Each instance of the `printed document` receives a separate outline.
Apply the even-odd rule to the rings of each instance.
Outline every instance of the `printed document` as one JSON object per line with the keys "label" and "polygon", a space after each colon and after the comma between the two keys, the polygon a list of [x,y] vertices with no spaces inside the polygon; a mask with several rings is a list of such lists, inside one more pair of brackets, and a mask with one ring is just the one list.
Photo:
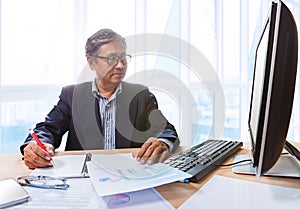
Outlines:
{"label": "printed document", "polygon": [[149,188],[149,189],[142,190],[134,192],[118,194],[101,197],[97,200],[101,203],[98,204],[100,209],[114,209],[112,208],[119,209],[155,209],[153,208],[162,209],[174,209],[174,207],[167,201],[153,188]]}
{"label": "printed document", "polygon": [[136,191],[148,188],[150,188],[184,179],[192,177],[191,175],[178,170],[167,165],[162,163],[159,163],[151,165],[142,165],[131,157],[126,156],[117,154],[94,154],[91,161],[87,163],[88,167],[88,171],[92,182],[98,195],[103,196],[121,193]]}
{"label": "printed document", "polygon": [[87,209],[98,208],[97,204],[98,204],[97,196],[91,183],[89,178],[78,178],[74,179],[68,179],[67,182],[70,186],[67,190],[50,189],[46,189],[31,187],[27,187],[29,186],[24,187],[31,197],[31,200],[19,206],[13,207],[13,209],[72,209]]}

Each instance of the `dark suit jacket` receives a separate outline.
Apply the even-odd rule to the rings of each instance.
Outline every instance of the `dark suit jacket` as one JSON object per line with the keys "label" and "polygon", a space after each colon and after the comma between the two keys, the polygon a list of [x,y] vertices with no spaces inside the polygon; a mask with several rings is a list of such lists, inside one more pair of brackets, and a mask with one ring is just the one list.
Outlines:
{"label": "dark suit jacket", "polygon": [[[104,149],[104,140],[99,110],[98,100],[92,95],[92,81],[80,84],[67,86],[62,89],[58,102],[46,117],[44,122],[38,123],[34,129],[39,138],[44,142],[51,143],[56,149],[60,146],[63,135],[68,131],[68,135],[65,150],[100,149]],[[122,81],[122,93],[117,95],[116,102],[117,102],[115,132],[116,144],[116,148],[124,148],[139,147],[150,137],[163,138],[171,140],[174,144],[174,148],[178,147],[179,141],[176,131],[173,125],[169,123],[159,110],[155,96],[145,86],[137,84],[130,84]],[[24,143],[20,148],[22,153],[25,146],[33,139],[29,134]]]}

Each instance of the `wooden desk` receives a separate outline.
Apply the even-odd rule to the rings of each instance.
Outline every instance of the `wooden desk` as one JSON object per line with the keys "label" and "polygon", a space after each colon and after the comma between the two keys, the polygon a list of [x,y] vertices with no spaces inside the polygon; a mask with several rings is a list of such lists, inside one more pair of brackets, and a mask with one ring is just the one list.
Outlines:
{"label": "wooden desk", "polygon": [[[197,183],[190,183],[188,184],[176,182],[156,187],[156,190],[167,200],[176,208],[177,208],[206,183],[211,177],[215,175],[219,175],[234,178],[241,179],[263,183],[268,184],[300,189],[300,179],[292,178],[269,177],[265,177],[257,178],[255,176],[249,175],[234,174],[231,170],[231,167],[219,167],[213,172],[201,181]],[[7,178],[18,178],[16,177],[30,174],[32,170],[28,169],[25,165],[20,154],[0,154],[0,179]],[[121,153],[131,153],[135,154],[137,151],[137,149],[121,149],[112,151],[102,150],[92,151],[92,153],[110,153],[114,152]],[[74,154],[84,154],[84,151],[69,151],[67,152],[59,152],[55,155]],[[249,150],[245,149],[248,146],[244,146],[239,152],[238,154],[249,154]],[[225,163],[230,163],[233,158],[229,158]],[[299,147],[298,143],[297,145],[298,149]]]}

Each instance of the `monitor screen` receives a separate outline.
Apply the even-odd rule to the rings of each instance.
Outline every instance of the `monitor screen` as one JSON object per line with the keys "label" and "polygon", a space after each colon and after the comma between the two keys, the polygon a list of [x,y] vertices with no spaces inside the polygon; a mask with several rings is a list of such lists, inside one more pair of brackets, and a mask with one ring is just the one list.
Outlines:
{"label": "monitor screen", "polygon": [[[254,71],[252,90],[251,106],[251,110],[249,114],[249,128],[251,136],[253,147],[254,148],[261,143],[260,142],[257,137],[260,133],[257,131],[261,129],[257,126],[262,124],[260,123],[259,122],[260,118],[263,118],[259,115],[265,113],[262,111],[260,112],[261,109],[263,109],[262,105],[264,106],[266,105],[261,102],[264,102],[263,97],[263,93],[267,93],[262,91],[267,88],[263,86],[268,82],[264,82],[264,78],[268,79],[267,78],[267,72],[265,72],[265,67],[267,59],[267,52],[268,46],[270,21],[268,20],[263,32],[263,34],[261,38],[258,46],[256,52],[255,73]],[[253,150],[255,154],[256,149]],[[258,138],[261,139],[261,135]]]}
{"label": "monitor screen", "polygon": [[279,158],[285,145],[292,110],[297,70],[298,46],[298,41],[297,28],[292,14],[283,2],[277,1],[272,4],[265,23],[263,32],[260,38],[256,51],[255,63],[252,87],[248,125],[252,144],[253,164],[256,170],[256,176],[262,175],[272,168]]}

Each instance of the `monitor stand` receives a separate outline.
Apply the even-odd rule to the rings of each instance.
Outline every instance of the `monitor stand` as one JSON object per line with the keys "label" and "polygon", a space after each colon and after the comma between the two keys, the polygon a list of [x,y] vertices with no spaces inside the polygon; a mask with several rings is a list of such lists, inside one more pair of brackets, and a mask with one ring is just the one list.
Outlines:
{"label": "monitor stand", "polygon": [[[266,173],[263,175],[266,176],[289,177],[293,177],[300,178],[300,162],[296,157],[289,155],[282,155],[278,160],[274,166]],[[246,162],[238,164],[232,166],[232,170],[234,173],[243,174],[251,174],[256,175],[256,171],[254,167],[252,166],[252,162]],[[248,155],[235,155],[233,159],[233,163],[241,161],[241,160],[252,159],[252,156]]]}

